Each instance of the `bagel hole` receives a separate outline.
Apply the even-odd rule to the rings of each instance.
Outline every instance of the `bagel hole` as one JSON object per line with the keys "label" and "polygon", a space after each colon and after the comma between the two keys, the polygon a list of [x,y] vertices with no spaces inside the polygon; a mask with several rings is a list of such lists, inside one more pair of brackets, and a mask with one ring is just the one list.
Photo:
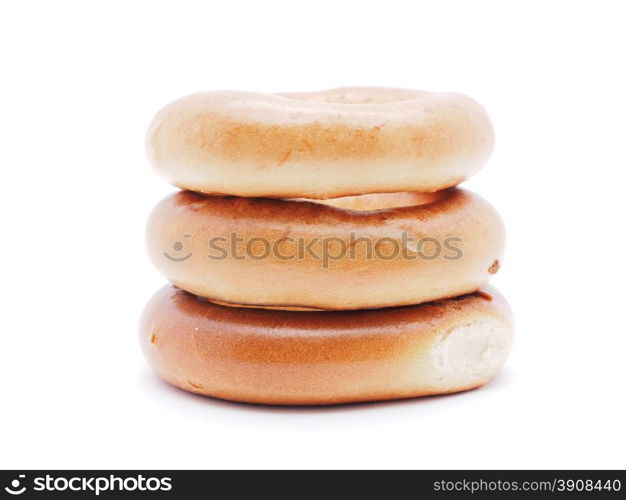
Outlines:
{"label": "bagel hole", "polygon": [[283,93],[278,95],[292,99],[331,104],[384,104],[411,101],[426,93],[412,90],[394,89],[360,88],[347,88],[343,89],[336,89],[321,92]]}

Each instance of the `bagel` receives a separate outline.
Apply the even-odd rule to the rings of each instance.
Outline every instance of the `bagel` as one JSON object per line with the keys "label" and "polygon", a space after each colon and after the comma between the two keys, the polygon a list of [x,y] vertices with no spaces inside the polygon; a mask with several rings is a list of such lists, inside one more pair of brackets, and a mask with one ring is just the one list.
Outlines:
{"label": "bagel", "polygon": [[482,386],[493,377],[507,358],[512,342],[512,317],[506,301],[493,289],[439,302],[396,308],[363,311],[317,312],[273,311],[224,307],[202,300],[169,284],[156,293],[148,303],[141,318],[140,342],[149,365],[164,381],[187,391],[238,402],[290,405],[319,405],[397,399],[462,391]]}
{"label": "bagel", "polygon": [[493,147],[493,131],[489,118],[479,104],[463,94],[380,88],[356,87],[309,93],[266,94],[225,91],[200,93],[177,100],[160,111],[153,120],[147,135],[147,153],[157,171],[177,187],[210,194],[288,198],[299,197],[321,199],[362,194],[405,191],[432,192],[454,186],[474,174],[486,161]]}
{"label": "bagel", "polygon": [[262,307],[337,310],[371,308],[416,304],[472,292],[482,287],[499,268],[504,246],[504,229],[498,214],[486,201],[470,191],[454,188],[433,194],[397,193],[342,198],[320,202],[300,200],[208,196],[187,191],[178,192],[165,198],[153,210],[147,225],[147,248],[154,265],[174,284],[192,293],[218,302]]}

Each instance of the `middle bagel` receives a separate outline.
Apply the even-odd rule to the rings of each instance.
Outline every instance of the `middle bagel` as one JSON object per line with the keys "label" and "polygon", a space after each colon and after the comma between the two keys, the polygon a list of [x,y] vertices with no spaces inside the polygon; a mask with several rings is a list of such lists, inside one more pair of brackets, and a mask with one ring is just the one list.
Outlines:
{"label": "middle bagel", "polygon": [[154,209],[149,219],[147,233],[148,251],[156,267],[175,285],[192,293],[220,303],[274,308],[331,310],[375,308],[422,303],[472,292],[483,286],[498,269],[503,250],[504,230],[498,215],[491,205],[475,194],[463,189],[455,188],[431,194],[398,193],[339,198],[322,202],[259,198],[211,197],[187,191],[178,192],[162,200]]}

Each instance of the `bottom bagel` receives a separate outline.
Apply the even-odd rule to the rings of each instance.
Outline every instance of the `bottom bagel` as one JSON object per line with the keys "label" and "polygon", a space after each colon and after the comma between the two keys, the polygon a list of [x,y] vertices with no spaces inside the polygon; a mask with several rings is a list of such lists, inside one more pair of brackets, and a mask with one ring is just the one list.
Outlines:
{"label": "bottom bagel", "polygon": [[157,292],[147,305],[141,318],[140,338],[144,354],[153,370],[168,383],[191,392],[239,402],[287,405],[320,405],[397,399],[462,391],[481,386],[493,377],[507,358],[512,342],[512,320],[508,303],[492,288],[451,299],[417,305],[374,310],[310,312],[237,308],[220,306],[168,285]]}

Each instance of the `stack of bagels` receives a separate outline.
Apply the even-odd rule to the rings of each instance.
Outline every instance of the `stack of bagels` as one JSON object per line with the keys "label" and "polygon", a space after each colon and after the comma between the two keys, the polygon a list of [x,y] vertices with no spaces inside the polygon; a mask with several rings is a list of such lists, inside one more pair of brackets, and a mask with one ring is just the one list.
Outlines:
{"label": "stack of bagels", "polygon": [[462,94],[356,87],[310,93],[266,94],[221,91],[196,94],[171,103],[157,114],[148,131],[147,148],[151,162],[166,179],[182,190],[162,200],[153,210],[147,228],[148,250],[155,265],[172,283],[154,294],[141,317],[141,346],[150,365],[163,380],[188,391],[233,401],[291,405],[317,405],[404,398],[454,392],[480,387],[497,373],[510,352],[513,326],[509,306],[497,291],[485,285],[501,265],[505,231],[496,210],[474,193],[455,187],[485,164],[494,144],[491,122],[480,105]]}

